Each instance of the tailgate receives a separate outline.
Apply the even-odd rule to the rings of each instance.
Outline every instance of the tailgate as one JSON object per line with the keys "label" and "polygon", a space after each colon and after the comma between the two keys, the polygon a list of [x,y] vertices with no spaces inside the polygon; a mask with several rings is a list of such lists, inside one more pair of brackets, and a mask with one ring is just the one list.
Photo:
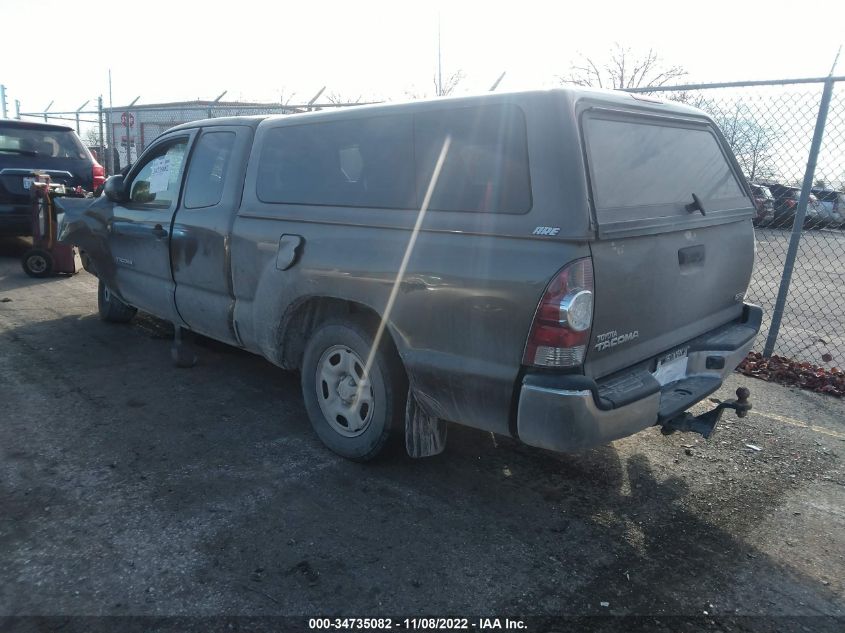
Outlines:
{"label": "tailgate", "polygon": [[600,377],[664,353],[705,332],[740,316],[754,261],[753,205],[734,159],[713,126],[705,119],[665,117],[595,109],[585,112],[582,123],[598,237],[591,247],[595,280],[594,319],[585,370],[589,376]]}

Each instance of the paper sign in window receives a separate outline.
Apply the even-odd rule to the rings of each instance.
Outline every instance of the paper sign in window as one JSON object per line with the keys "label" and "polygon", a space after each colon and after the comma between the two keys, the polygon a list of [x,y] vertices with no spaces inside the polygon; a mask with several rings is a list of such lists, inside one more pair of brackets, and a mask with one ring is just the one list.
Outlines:
{"label": "paper sign in window", "polygon": [[168,188],[170,173],[170,159],[167,155],[156,159],[151,164],[151,170],[149,180],[149,193],[165,192]]}

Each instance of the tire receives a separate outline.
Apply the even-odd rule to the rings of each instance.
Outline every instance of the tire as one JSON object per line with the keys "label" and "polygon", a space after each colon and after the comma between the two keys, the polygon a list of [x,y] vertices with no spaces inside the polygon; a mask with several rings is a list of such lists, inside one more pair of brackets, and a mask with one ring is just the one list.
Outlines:
{"label": "tire", "polygon": [[364,320],[351,317],[343,320],[329,320],[317,327],[306,345],[301,370],[301,383],[306,410],[315,431],[324,444],[335,453],[350,460],[363,462],[373,459],[384,449],[391,434],[396,428],[401,430],[407,395],[407,380],[399,358],[386,333],[374,356],[367,382],[363,369],[373,345],[373,328]]}
{"label": "tire", "polygon": [[101,320],[114,323],[127,323],[135,316],[137,309],[125,303],[110,291],[101,279],[98,288],[98,309]]}
{"label": "tire", "polygon": [[89,273],[96,276],[96,269],[93,262],[85,251],[80,250],[80,259],[84,270]]}
{"label": "tire", "polygon": [[22,267],[25,273],[30,276],[36,278],[44,278],[50,276],[53,271],[53,259],[51,255],[48,251],[40,249],[30,249],[23,254],[21,261]]}

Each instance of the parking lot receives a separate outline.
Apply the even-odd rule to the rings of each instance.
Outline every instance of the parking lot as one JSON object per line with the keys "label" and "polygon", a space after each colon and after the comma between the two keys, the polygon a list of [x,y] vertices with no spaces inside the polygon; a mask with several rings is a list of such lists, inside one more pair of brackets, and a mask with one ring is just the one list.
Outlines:
{"label": "parking lot", "polygon": [[752,615],[775,630],[787,630],[782,617],[797,617],[808,631],[842,631],[845,606],[845,402],[735,375],[716,396],[729,398],[740,383],[751,387],[754,410],[744,421],[728,415],[709,442],[692,435],[663,436],[653,429],[581,455],[557,455],[477,431],[452,426],[445,454],[415,462],[400,453],[366,466],[345,461],[328,452],[312,433],[302,405],[298,376],[279,370],[262,359],[216,343],[200,341],[197,367],[177,370],[169,361],[168,325],[142,315],[127,327],[101,323],[96,314],[96,280],[84,272],[72,278],[30,279],[19,268],[23,240],[1,240],[0,253],[0,615],[436,615],[611,615],[690,616],[703,625]]}
{"label": "parking lot", "polygon": [[[845,350],[845,300],[842,289],[845,278],[845,232],[839,229],[805,230],[801,238],[786,309],[774,353],[829,367],[842,367],[845,362],[839,350]],[[791,233],[784,229],[757,228],[755,232],[757,241],[757,254],[753,278],[747,295],[750,301],[764,307],[764,334],[759,337],[755,348],[762,351],[782,276]],[[827,352],[834,358],[827,362],[821,358]]]}

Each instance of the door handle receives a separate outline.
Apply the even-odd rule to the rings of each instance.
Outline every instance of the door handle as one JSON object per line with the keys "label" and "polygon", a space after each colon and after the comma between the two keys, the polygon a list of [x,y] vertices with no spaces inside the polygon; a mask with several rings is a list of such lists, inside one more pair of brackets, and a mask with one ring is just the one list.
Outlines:
{"label": "door handle", "polygon": [[113,234],[136,238],[147,238],[151,234],[157,238],[162,239],[167,237],[168,231],[163,228],[161,224],[155,224],[152,228],[146,223],[139,223],[128,221],[113,221],[109,223],[109,233]]}
{"label": "door handle", "polygon": [[697,245],[678,249],[678,259],[680,267],[698,265],[705,263],[705,249],[704,245]]}

